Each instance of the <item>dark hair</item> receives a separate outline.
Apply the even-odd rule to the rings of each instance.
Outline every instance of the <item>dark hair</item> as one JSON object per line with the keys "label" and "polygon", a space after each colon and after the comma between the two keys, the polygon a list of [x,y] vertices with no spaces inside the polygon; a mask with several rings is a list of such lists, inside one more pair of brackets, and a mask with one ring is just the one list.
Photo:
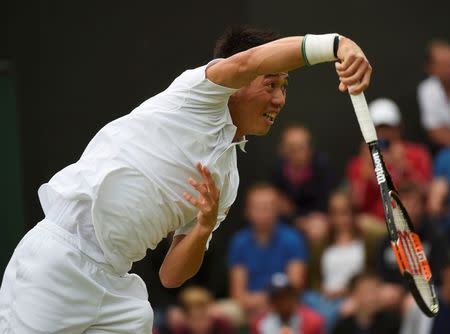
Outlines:
{"label": "dark hair", "polygon": [[286,134],[287,133],[292,130],[299,130],[304,132],[307,134],[309,142],[308,143],[311,148],[312,146],[312,136],[311,132],[304,124],[297,122],[291,122],[283,128],[282,128],[280,136],[280,143],[283,142],[284,138]]}
{"label": "dark hair", "polygon": [[379,281],[380,280],[379,276],[373,271],[371,270],[367,270],[358,273],[353,276],[350,280],[348,284],[348,288],[350,292],[353,292],[358,284],[362,281],[367,280],[375,280]]}
{"label": "dark hair", "polygon": [[430,41],[426,44],[424,56],[425,64],[429,65],[432,59],[432,53],[433,49],[441,47],[450,47],[450,45],[448,41],[444,39],[439,38],[435,38]]}
{"label": "dark hair", "polygon": [[[334,197],[341,196],[345,198],[348,202],[352,217],[352,225],[351,227],[354,240],[355,238],[361,238],[363,234],[356,220],[356,209],[352,201],[349,191],[341,189],[333,190],[328,197],[328,204],[327,211],[328,217],[330,214],[330,208],[331,201]],[[334,224],[330,224],[329,229],[329,233],[328,244],[330,245],[336,242],[337,234],[336,228],[335,228]]]}
{"label": "dark hair", "polygon": [[217,41],[214,50],[214,58],[227,58],[235,54],[249,49],[275,40],[281,37],[280,35],[272,31],[259,29],[246,26],[240,26],[236,27],[231,27],[227,28],[220,38]]}

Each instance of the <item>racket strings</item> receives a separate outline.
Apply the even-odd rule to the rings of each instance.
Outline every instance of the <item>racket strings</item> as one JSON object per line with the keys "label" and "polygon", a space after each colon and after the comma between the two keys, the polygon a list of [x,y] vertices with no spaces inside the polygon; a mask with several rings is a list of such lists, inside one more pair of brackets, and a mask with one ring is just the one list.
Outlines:
{"label": "racket strings", "polygon": [[427,274],[423,272],[419,256],[416,252],[416,248],[414,242],[412,239],[412,232],[405,216],[399,205],[392,205],[392,208],[394,223],[398,232],[398,239],[401,244],[399,246],[403,247],[405,256],[408,263],[406,268],[410,268],[410,273],[412,276],[419,292],[424,302],[430,307],[434,306],[436,303],[434,295],[430,286],[429,282],[426,278]]}

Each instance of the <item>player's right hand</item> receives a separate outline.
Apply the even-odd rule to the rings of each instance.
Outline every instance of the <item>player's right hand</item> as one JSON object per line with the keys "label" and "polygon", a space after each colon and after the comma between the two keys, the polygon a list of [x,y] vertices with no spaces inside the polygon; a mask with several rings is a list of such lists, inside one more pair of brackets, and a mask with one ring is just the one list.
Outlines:
{"label": "player's right hand", "polygon": [[199,192],[199,196],[195,197],[186,192],[183,193],[184,198],[196,207],[198,208],[197,220],[202,226],[212,230],[216,226],[217,221],[220,193],[210,172],[207,167],[197,163],[196,168],[202,177],[202,181],[197,181],[191,178],[187,181]]}
{"label": "player's right hand", "polygon": [[353,94],[357,94],[365,90],[369,86],[372,68],[361,48],[354,42],[348,38],[341,36],[339,41],[339,45],[337,55],[340,61],[340,62],[335,63],[337,73],[340,81],[339,90],[343,92],[349,90],[349,93]]}

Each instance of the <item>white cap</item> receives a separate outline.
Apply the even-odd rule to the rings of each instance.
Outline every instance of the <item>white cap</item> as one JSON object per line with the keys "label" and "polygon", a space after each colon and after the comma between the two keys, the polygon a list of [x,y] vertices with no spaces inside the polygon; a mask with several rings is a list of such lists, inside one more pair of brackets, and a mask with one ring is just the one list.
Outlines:
{"label": "white cap", "polygon": [[400,113],[399,108],[396,103],[389,99],[385,98],[380,98],[373,101],[369,104],[369,109],[373,122],[375,126],[384,125],[395,126],[399,126],[401,121],[401,117]]}

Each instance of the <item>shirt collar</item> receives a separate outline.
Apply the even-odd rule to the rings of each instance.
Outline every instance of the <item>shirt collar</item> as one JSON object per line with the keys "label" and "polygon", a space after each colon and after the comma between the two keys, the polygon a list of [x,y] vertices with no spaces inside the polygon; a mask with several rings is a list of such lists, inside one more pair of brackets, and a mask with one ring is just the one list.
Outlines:
{"label": "shirt collar", "polygon": [[239,138],[239,139],[236,143],[239,147],[242,152],[246,153],[245,147],[247,142],[248,142],[248,141],[244,135],[243,137]]}
{"label": "shirt collar", "polygon": [[[237,145],[238,145],[241,151],[245,153],[246,153],[245,146],[248,141],[245,136],[241,136],[243,137],[237,139],[236,141],[232,141],[230,145],[230,146]],[[228,108],[227,106],[226,119],[226,124],[233,128],[233,139],[237,129],[237,127],[233,124],[232,119]]]}

